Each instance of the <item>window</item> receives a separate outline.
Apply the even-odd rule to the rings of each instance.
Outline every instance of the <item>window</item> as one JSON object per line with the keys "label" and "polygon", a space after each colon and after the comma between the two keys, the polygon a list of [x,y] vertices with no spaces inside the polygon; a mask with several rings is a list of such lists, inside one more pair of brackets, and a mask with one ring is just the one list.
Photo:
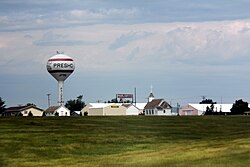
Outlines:
{"label": "window", "polygon": [[27,114],[28,112],[29,111],[24,111],[24,114]]}
{"label": "window", "polygon": [[164,111],[163,109],[163,113],[166,113],[165,109]]}

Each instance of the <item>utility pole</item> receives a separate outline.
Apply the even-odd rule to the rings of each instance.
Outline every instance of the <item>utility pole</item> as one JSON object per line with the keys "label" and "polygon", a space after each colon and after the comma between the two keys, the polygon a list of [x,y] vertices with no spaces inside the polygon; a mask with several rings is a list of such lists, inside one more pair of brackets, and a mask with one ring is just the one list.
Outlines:
{"label": "utility pole", "polygon": [[48,98],[48,107],[50,107],[50,95],[52,94],[47,94]]}
{"label": "utility pole", "polygon": [[[135,95],[134,99],[134,103],[136,107],[136,86],[134,89],[134,97]],[[133,103],[133,102],[132,101],[132,103]]]}

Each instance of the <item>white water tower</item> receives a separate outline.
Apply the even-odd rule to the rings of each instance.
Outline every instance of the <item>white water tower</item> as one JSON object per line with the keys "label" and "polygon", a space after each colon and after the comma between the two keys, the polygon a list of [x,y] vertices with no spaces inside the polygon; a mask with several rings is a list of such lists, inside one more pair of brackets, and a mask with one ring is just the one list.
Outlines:
{"label": "white water tower", "polygon": [[59,97],[58,102],[59,106],[65,105],[64,104],[63,96],[64,82],[74,70],[75,69],[75,65],[73,59],[70,57],[64,54],[57,51],[57,54],[55,55],[50,58],[49,59],[47,63],[47,69],[50,74],[58,81],[58,89]]}

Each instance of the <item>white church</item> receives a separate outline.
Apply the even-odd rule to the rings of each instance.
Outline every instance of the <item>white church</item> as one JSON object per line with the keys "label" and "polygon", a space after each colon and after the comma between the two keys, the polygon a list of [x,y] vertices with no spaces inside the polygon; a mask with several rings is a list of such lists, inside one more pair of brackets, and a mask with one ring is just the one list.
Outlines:
{"label": "white church", "polygon": [[162,98],[160,99],[155,99],[153,94],[152,87],[151,85],[151,90],[150,94],[148,98],[148,101],[145,107],[144,108],[144,114],[147,116],[169,116],[176,115],[171,112],[172,107],[163,99]]}

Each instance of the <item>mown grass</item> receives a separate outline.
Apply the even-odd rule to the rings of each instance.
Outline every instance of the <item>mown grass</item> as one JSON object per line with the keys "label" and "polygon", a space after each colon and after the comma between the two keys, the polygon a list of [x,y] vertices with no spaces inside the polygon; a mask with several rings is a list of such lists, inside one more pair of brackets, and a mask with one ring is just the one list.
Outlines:
{"label": "mown grass", "polygon": [[43,117],[39,118],[29,117],[22,117],[0,118],[0,166],[12,167],[15,166],[22,167],[45,166],[72,167],[76,166],[91,167],[95,166],[100,167],[114,167],[118,166],[145,167],[157,166],[162,167],[168,166],[179,167],[189,166],[218,167],[247,167],[250,163],[250,116],[233,116],[181,117],[152,117],[136,116],[134,117]]}

